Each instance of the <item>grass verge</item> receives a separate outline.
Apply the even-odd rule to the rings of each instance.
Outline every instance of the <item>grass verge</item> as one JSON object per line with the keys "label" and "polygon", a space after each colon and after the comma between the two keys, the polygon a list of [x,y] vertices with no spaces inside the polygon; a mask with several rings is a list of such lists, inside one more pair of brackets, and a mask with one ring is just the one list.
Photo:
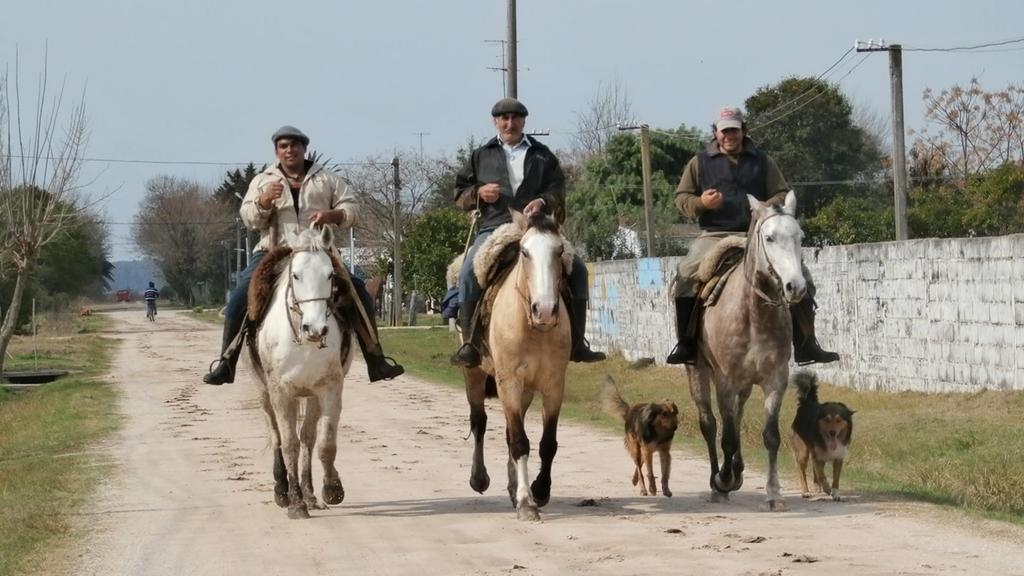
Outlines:
{"label": "grass verge", "polygon": [[[819,394],[822,401],[842,401],[856,411],[853,446],[842,475],[844,492],[854,491],[879,497],[900,497],[959,507],[994,518],[1024,525],[1024,392],[985,391],[974,394],[941,394],[864,392],[822,384]],[[620,424],[601,411],[600,390],[607,375],[613,376],[626,400],[633,403],[670,399],[678,404],[682,418],[677,440],[699,455],[705,452],[685,373],[676,368],[656,367],[634,370],[619,356],[594,364],[570,364],[563,413],[566,418],[618,431]],[[461,389],[462,374],[447,363],[456,341],[446,328],[423,330],[388,330],[380,332],[386,351],[396,356],[410,374]],[[749,399],[741,433],[746,461],[763,469],[767,462],[760,431],[763,425],[762,395],[756,390]],[[792,389],[787,395],[779,423],[784,440],[780,455],[780,480],[791,486],[796,484],[796,470],[788,444],[789,427],[797,404]],[[709,474],[709,467],[693,473]]]}
{"label": "grass verge", "polygon": [[29,392],[0,392],[0,495],[0,576],[18,573],[45,547],[70,536],[73,528],[69,513],[79,508],[94,493],[94,488],[109,472],[111,464],[88,449],[114,432],[120,421],[115,411],[116,393],[111,385],[99,379],[110,367],[116,341],[91,335],[109,328],[110,320],[100,315],[69,321],[70,333],[48,333],[32,339],[16,337],[9,348],[12,355],[5,364],[4,370],[32,369],[38,361],[39,368],[60,368],[72,371],[70,375]]}

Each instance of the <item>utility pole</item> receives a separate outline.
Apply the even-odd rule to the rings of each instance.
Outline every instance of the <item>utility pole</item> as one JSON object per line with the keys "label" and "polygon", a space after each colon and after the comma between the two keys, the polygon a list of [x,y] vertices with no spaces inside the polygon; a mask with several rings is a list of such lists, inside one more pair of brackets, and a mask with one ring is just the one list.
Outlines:
{"label": "utility pole", "polygon": [[419,136],[419,157],[422,161],[423,153],[423,136],[432,134],[428,132],[414,132],[413,134]]}
{"label": "utility pole", "polygon": [[507,0],[508,45],[508,61],[506,65],[506,72],[508,80],[506,97],[518,98],[517,69],[517,55],[516,4],[516,0]]}
{"label": "utility pole", "polygon": [[647,257],[655,257],[653,225],[653,198],[651,176],[650,149],[650,140],[649,125],[645,124],[638,125],[619,125],[618,129],[622,131],[640,129],[641,157],[645,221],[647,244]]}
{"label": "utility pole", "polygon": [[393,207],[394,242],[394,277],[392,301],[392,314],[393,326],[401,326],[402,293],[401,288],[401,248],[400,195],[401,186],[399,170],[399,159],[396,155],[392,160],[393,174],[393,187],[395,196]]}
{"label": "utility pole", "polygon": [[898,44],[886,46],[883,39],[876,44],[872,39],[865,44],[855,40],[855,48],[857,52],[872,52],[885,51],[889,52],[893,143],[893,158],[894,204],[896,240],[908,240],[907,206],[907,180],[902,76],[902,47]]}

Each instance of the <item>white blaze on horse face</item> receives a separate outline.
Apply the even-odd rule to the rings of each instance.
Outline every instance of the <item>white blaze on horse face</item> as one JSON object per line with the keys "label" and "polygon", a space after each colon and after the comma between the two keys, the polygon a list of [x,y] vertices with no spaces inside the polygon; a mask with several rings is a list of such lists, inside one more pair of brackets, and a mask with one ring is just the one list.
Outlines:
{"label": "white blaze on horse face", "polygon": [[806,291],[806,280],[803,273],[801,246],[803,234],[796,219],[784,211],[767,217],[759,228],[766,256],[778,276],[785,299],[792,303],[802,300]]}
{"label": "white blaze on horse face", "polygon": [[531,228],[521,239],[521,264],[527,268],[530,309],[533,325],[537,327],[550,327],[556,325],[558,318],[558,307],[560,300],[560,282],[562,273],[561,257],[564,249],[560,236],[553,233],[543,233]]}
{"label": "white blaze on horse face", "polygon": [[298,303],[302,314],[300,323],[302,336],[311,341],[319,341],[328,333],[328,303],[331,297],[333,268],[329,256],[321,250],[296,252],[290,271],[293,296]]}

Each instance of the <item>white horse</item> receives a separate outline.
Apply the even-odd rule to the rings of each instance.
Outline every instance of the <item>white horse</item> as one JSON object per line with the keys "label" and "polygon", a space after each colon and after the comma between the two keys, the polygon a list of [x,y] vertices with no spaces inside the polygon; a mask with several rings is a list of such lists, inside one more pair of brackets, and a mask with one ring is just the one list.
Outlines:
{"label": "white horse", "polygon": [[[311,229],[304,231],[290,242],[290,247],[268,255],[264,264],[278,266],[278,275],[262,326],[248,344],[255,373],[260,383],[261,404],[266,416],[274,455],[275,501],[281,507],[288,507],[288,518],[309,518],[308,509],[318,507],[312,484],[311,461],[314,444],[324,471],[322,498],[328,504],[339,504],[344,498],[344,488],[334,464],[337,449],[336,439],[342,405],[343,380],[350,366],[353,354],[351,333],[335,314],[331,305],[334,294],[335,271],[330,253],[333,245],[331,230],[325,226],[319,233]],[[304,397],[305,403],[301,429],[297,431],[300,401]],[[254,281],[250,293],[259,288]]]}

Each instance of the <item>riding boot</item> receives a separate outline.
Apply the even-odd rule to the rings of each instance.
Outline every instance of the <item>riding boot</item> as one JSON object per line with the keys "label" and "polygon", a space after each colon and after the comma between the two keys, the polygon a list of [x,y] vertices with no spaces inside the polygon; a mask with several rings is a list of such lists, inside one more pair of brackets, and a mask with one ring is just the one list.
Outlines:
{"label": "riding boot", "polygon": [[481,362],[481,356],[479,350],[479,338],[477,332],[477,323],[475,317],[476,302],[460,302],[458,320],[462,333],[463,343],[450,360],[451,364],[468,368],[478,367]]}
{"label": "riding boot", "polygon": [[404,367],[391,358],[384,355],[377,330],[376,322],[373,315],[373,309],[366,307],[372,302],[365,302],[354,283],[350,283],[351,293],[339,295],[336,304],[345,319],[353,328],[365,362],[370,382],[392,379],[404,373]]}
{"label": "riding boot", "polygon": [[696,302],[696,297],[676,297],[675,302],[677,343],[666,359],[666,363],[671,365],[684,364],[694,364],[697,356],[697,348],[695,339],[689,335],[689,325]]}
{"label": "riding boot", "polygon": [[383,351],[378,341],[369,340],[367,331],[356,329],[356,337],[366,363],[370,382],[376,382],[382,380],[389,380],[404,374],[404,367],[396,362],[391,358],[383,355]]}
{"label": "riding boot", "polygon": [[238,360],[244,344],[245,334],[243,317],[243,322],[234,322],[226,320],[224,340],[222,344],[222,352],[220,358],[214,361],[215,367],[211,364],[211,371],[203,377],[203,382],[212,385],[221,385],[225,383],[233,383]]}
{"label": "riding boot", "polygon": [[812,298],[806,298],[790,308],[792,320],[794,353],[794,362],[800,365],[815,363],[827,363],[836,361],[840,358],[837,353],[823,350],[816,339],[814,322],[816,306]]}
{"label": "riding boot", "polygon": [[602,361],[606,359],[606,353],[591,350],[585,336],[587,318],[586,314],[588,299],[572,299],[569,314],[571,333],[571,344],[572,348],[571,361],[576,362],[582,362],[586,363]]}

